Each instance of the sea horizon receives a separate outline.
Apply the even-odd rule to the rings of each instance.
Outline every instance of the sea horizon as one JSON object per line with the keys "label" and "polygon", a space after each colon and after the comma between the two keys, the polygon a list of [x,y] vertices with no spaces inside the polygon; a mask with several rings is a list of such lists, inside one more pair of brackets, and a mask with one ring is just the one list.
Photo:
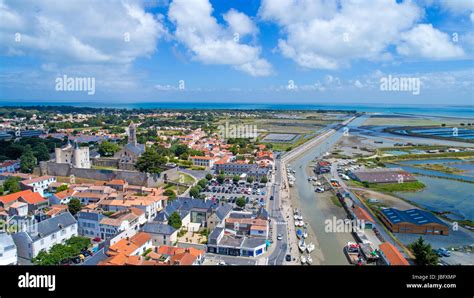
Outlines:
{"label": "sea horizon", "polygon": [[83,102],[79,101],[75,102],[70,102],[22,101],[0,101],[0,107],[6,107],[47,106],[68,106],[79,107],[102,108],[129,109],[150,109],[173,110],[191,110],[195,109],[216,110],[273,110],[277,111],[318,110],[342,110],[372,113],[418,115],[467,118],[474,118],[474,105],[434,104],[429,106],[418,104],[389,104],[367,103],[316,103],[312,104],[304,103],[289,104],[281,103],[248,103],[226,102],[145,102],[127,103]]}

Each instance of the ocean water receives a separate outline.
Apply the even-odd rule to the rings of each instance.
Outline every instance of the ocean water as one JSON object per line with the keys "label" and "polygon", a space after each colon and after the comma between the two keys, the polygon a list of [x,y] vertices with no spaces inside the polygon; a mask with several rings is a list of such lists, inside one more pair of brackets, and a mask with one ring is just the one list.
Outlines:
{"label": "ocean water", "polygon": [[381,113],[388,114],[405,114],[452,117],[469,118],[474,118],[474,106],[470,105],[461,106],[439,105],[425,106],[427,105],[396,105],[340,103],[336,104],[329,103],[313,104],[282,104],[264,103],[260,104],[248,103],[199,102],[142,102],[130,103],[96,102],[52,102],[36,101],[38,102],[4,101],[0,101],[0,106],[32,106],[36,105],[47,106],[69,106],[86,107],[109,108],[142,109],[213,109],[217,110],[222,109],[255,110],[346,110],[355,110],[359,112]]}

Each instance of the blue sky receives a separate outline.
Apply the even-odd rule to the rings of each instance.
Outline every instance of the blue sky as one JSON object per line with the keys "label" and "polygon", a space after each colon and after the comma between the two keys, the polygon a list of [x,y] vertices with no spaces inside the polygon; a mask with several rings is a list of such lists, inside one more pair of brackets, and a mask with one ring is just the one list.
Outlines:
{"label": "blue sky", "polygon": [[[348,0],[333,1],[319,0],[209,0],[77,1],[0,1],[0,101],[46,101],[120,103],[162,101],[190,102],[305,103],[359,103],[474,104],[473,68],[474,24],[473,0],[370,1]],[[92,96],[83,91],[56,91],[56,79],[65,75],[71,78],[87,77],[95,79],[95,92]],[[422,83],[417,96],[409,91],[380,91],[380,80],[388,77],[417,79]]]}

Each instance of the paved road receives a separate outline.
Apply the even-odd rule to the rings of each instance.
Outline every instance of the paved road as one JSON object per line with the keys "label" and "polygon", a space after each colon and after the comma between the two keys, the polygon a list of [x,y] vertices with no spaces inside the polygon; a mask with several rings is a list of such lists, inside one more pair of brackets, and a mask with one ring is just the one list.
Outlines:
{"label": "paved road", "polygon": [[192,170],[185,168],[180,167],[179,170],[181,172],[189,174],[193,176],[198,180],[205,178],[206,174],[210,173],[208,172],[210,171]]}
{"label": "paved road", "polygon": [[276,222],[276,235],[281,234],[282,236],[282,240],[274,242],[275,248],[268,258],[268,265],[282,265],[285,260],[285,256],[288,249],[287,224],[280,209],[281,207],[280,187],[282,182],[281,171],[281,162],[278,157],[275,161],[275,166],[276,170],[274,176],[274,180],[272,184],[271,195],[275,198],[272,200],[268,200],[268,206],[269,214],[272,220],[272,221]]}

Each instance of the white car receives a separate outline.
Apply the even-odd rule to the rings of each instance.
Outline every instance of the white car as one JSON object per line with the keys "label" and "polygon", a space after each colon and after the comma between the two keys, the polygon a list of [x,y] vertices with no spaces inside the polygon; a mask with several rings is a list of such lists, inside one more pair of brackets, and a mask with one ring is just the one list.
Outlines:
{"label": "white car", "polygon": [[324,188],[320,187],[317,187],[315,190],[315,192],[321,193],[324,192]]}
{"label": "white car", "polygon": [[280,234],[277,235],[277,240],[282,240],[282,235]]}

